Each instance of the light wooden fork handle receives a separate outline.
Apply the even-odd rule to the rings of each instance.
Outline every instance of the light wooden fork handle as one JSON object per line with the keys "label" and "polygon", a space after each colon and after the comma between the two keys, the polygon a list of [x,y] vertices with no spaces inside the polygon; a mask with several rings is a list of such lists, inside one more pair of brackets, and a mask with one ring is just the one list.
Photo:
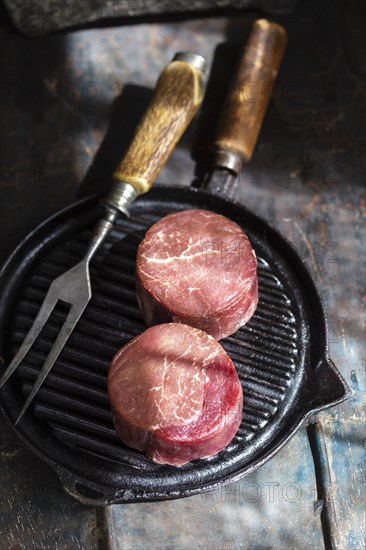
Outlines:
{"label": "light wooden fork handle", "polygon": [[115,181],[127,183],[133,187],[137,195],[143,194],[150,190],[157,176],[171,152],[193,118],[203,98],[204,92],[203,74],[204,64],[203,58],[194,54],[177,54],[176,58],[164,69],[158,80],[153,97],[144,115],[137,128],[131,143],[123,159],[114,174]]}

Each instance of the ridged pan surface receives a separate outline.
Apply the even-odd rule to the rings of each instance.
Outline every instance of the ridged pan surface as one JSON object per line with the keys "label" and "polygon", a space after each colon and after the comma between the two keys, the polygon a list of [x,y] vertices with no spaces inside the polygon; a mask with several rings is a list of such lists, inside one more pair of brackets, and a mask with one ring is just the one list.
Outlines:
{"label": "ridged pan surface", "polygon": [[[130,219],[121,219],[91,266],[93,297],[70,339],[27,413],[16,429],[27,443],[56,469],[66,489],[82,501],[101,504],[182,497],[200,492],[237,478],[253,470],[277,452],[311,411],[344,399],[345,391],[341,378],[333,371],[337,386],[332,395],[321,396],[322,389],[317,382],[316,369],[323,370],[326,341],[323,313],[311,281],[303,265],[286,241],[265,222],[237,204],[191,189],[158,187],[132,205]],[[224,215],[239,223],[248,235],[257,254],[259,282],[259,305],[250,322],[233,336],[220,341],[235,363],[243,387],[244,399],[243,419],[239,430],[230,446],[213,458],[194,461],[179,468],[154,464],[141,453],[125,447],[114,430],[106,388],[106,380],[109,364],[116,350],[146,328],[137,306],[134,287],[135,258],[137,247],[149,226],[168,213],[186,208],[206,208]],[[38,228],[14,254],[3,271],[0,281],[1,302],[0,315],[1,354],[7,364],[18,348],[32,324],[52,280],[75,264],[83,255],[99,210],[95,199],[89,199],[64,211]],[[10,419],[14,420],[36,377],[67,313],[66,305],[59,304],[36,343],[11,380],[1,391],[3,408]]]}

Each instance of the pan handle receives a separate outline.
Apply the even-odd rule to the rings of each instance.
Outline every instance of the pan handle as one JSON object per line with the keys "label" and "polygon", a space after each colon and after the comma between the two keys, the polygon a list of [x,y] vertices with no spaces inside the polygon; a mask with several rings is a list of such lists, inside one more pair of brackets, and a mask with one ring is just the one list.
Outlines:
{"label": "pan handle", "polygon": [[193,118],[202,101],[204,93],[204,83],[203,78],[206,64],[204,58],[197,54],[184,52],[176,54],[173,60],[163,71],[158,79],[153,97],[146,112],[137,127],[131,143],[120,164],[113,175],[115,182],[105,201],[107,205],[127,213],[126,209],[136,196],[149,191],[157,175],[163,166],[174,147]]}
{"label": "pan handle", "polygon": [[[212,161],[212,170],[218,169],[226,169],[235,175],[239,175],[242,165],[250,160],[258,137],[287,42],[287,35],[285,29],[280,25],[265,19],[258,19],[253,24],[247,44],[232,82],[230,86],[218,124],[214,145],[214,155]],[[227,194],[227,190],[220,191],[214,178],[209,178],[205,188],[216,194]]]}

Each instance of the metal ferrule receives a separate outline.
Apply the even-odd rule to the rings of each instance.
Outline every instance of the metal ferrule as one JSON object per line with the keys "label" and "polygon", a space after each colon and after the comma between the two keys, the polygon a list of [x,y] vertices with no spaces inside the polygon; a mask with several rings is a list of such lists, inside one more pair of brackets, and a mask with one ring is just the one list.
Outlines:
{"label": "metal ferrule", "polygon": [[223,149],[217,149],[214,156],[213,161],[213,166],[220,168],[227,168],[233,172],[237,175],[239,174],[242,166],[243,160],[240,155],[231,151]]}
{"label": "metal ferrule", "polygon": [[108,208],[116,210],[121,212],[128,217],[129,213],[128,209],[131,204],[137,196],[137,194],[134,187],[130,183],[119,181],[114,183],[108,195],[104,198],[103,203],[107,208],[107,214],[110,219],[111,215],[111,212],[108,212]]}
{"label": "metal ferrule", "polygon": [[173,61],[183,61],[188,63],[205,73],[206,69],[206,61],[204,57],[198,54],[190,52],[179,52],[174,55]]}
{"label": "metal ferrule", "polygon": [[135,199],[137,194],[133,186],[126,182],[115,182],[108,194],[102,201],[105,208],[103,216],[97,223],[85,258],[88,263],[95,254],[106,237],[112,229],[119,212],[123,212],[128,218],[129,214],[128,208]]}

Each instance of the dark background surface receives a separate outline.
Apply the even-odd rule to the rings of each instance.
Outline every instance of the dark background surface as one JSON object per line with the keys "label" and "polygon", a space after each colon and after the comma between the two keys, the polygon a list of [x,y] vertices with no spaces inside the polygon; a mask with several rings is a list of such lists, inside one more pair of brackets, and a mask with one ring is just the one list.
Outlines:
{"label": "dark background surface", "polygon": [[[273,17],[289,31],[288,47],[253,159],[242,172],[238,198],[279,228],[294,244],[312,272],[328,311],[332,356],[353,391],[349,402],[323,413],[336,497],[340,548],[362,548],[364,481],[362,470],[362,395],[364,390],[365,232],[365,39],[364,27],[366,8],[362,2],[335,3],[323,2],[300,2],[294,13]],[[230,73],[246,37],[251,21],[262,14],[253,10],[228,16],[184,18],[49,35],[41,38],[26,38],[14,30],[2,9],[1,26],[0,171],[0,264],[34,226],[78,197],[107,188],[114,169],[149,98],[159,72],[178,50],[193,50],[205,55],[212,69],[205,102],[198,120],[190,127],[157,180],[161,182],[188,185],[195,175],[195,160],[204,163]],[[303,431],[269,464],[227,492],[170,503],[118,506],[103,511],[79,505],[63,492],[56,475],[23,447],[4,420],[0,432],[1,496],[0,548],[96,548],[108,544],[113,548],[320,548],[322,541],[319,517],[314,511],[314,495],[309,488],[314,482],[311,456]],[[304,498],[293,501],[283,496],[286,483],[299,484]],[[250,483],[258,483],[263,495],[258,501],[245,497]],[[278,483],[281,498],[271,498],[270,483]]]}

